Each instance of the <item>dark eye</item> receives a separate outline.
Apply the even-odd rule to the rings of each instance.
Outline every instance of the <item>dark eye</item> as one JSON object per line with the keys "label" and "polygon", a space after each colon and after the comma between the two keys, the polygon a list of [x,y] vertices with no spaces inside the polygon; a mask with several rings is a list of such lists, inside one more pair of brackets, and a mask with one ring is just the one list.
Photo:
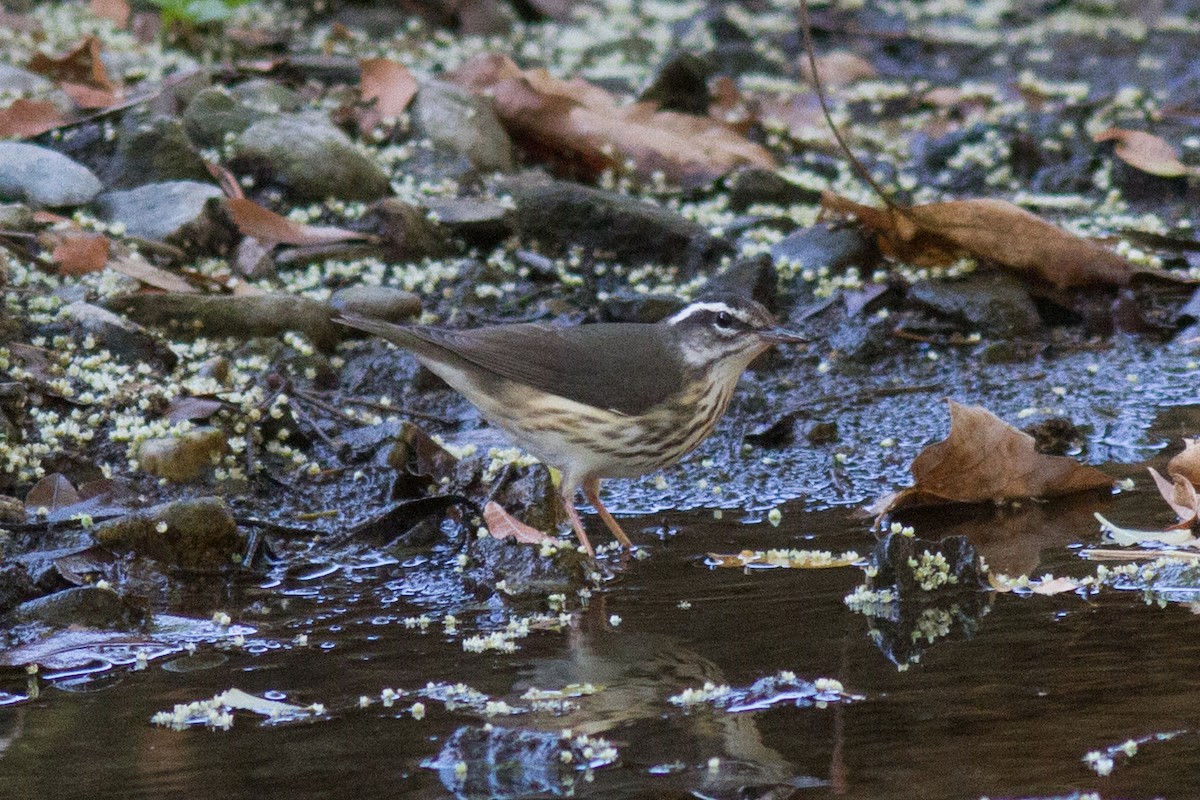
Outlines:
{"label": "dark eye", "polygon": [[732,315],[728,312],[722,311],[717,314],[715,321],[716,325],[721,328],[732,328],[734,323]]}

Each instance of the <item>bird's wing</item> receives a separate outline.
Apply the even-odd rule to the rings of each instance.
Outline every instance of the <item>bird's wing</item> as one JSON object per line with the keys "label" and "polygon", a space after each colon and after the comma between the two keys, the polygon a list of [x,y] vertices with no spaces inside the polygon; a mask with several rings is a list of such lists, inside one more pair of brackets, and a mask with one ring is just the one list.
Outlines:
{"label": "bird's wing", "polygon": [[532,324],[505,325],[463,330],[452,330],[415,326],[399,326],[359,317],[347,317],[339,321],[378,335],[433,361],[463,361],[486,373],[591,406],[631,415],[640,415],[678,390],[685,378],[684,369],[673,348],[674,331],[659,325],[628,323],[603,323],[564,328]]}

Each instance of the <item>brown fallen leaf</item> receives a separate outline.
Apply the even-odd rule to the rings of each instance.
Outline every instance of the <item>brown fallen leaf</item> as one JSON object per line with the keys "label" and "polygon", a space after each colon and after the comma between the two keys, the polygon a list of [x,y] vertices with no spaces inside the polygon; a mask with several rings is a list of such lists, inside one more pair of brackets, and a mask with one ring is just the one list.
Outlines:
{"label": "brown fallen leaf", "polygon": [[52,512],[77,503],[80,499],[76,489],[66,477],[60,473],[53,473],[42,478],[32,487],[27,495],[24,504],[28,514],[36,514],[42,509]]}
{"label": "brown fallen leaf", "polygon": [[1147,468],[1163,498],[1181,520],[1169,529],[1191,529],[1200,519],[1200,462],[1200,438],[1184,438],[1184,449],[1168,462],[1167,471],[1171,479],[1170,482],[1153,468]]}
{"label": "brown fallen leaf", "polygon": [[51,255],[52,259],[57,265],[61,274],[75,276],[103,270],[108,262],[112,243],[105,235],[86,233],[70,233],[54,248]]}
{"label": "brown fallen leaf", "polygon": [[661,111],[655,103],[642,102],[621,106],[610,92],[581,79],[562,80],[541,69],[521,70],[509,57],[499,54],[480,54],[447,77],[470,90],[490,96],[505,127],[526,150],[564,172],[593,179],[607,169],[624,170],[628,161],[639,176],[648,177],[659,171],[669,180],[686,184],[706,183],[744,164],[772,168],[776,165],[772,155],[719,120],[679,112]]}
{"label": "brown fallen leaf", "polygon": [[180,275],[155,266],[127,248],[117,248],[111,255],[107,268],[154,288],[173,293],[197,293],[199,290]]}
{"label": "brown fallen leaf", "polygon": [[1007,201],[991,199],[973,199],[935,203],[905,208],[881,209],[859,204],[826,191],[821,204],[834,213],[852,214],[877,235],[881,250],[901,260],[924,266],[947,265],[963,255],[971,255],[1021,273],[1038,277],[1059,288],[1102,285],[1119,286],[1126,285],[1136,271],[1129,261],[1096,242],[1074,235]]}
{"label": "brown fallen leaf", "polygon": [[358,116],[360,130],[369,130],[386,121],[396,120],[404,111],[417,93],[418,85],[415,77],[404,65],[387,58],[373,58],[360,61],[361,74],[360,89],[361,100],[370,106],[361,110]]}
{"label": "brown fallen leaf", "polygon": [[1145,132],[1118,128],[1109,128],[1096,134],[1092,139],[1096,142],[1115,141],[1115,155],[1131,166],[1143,172],[1161,177],[1180,177],[1190,173],[1189,168],[1180,161],[1177,150],[1164,139],[1156,135]]}
{"label": "brown fallen leaf", "polygon": [[498,503],[490,500],[485,506],[483,514],[486,525],[490,533],[494,538],[502,540],[510,537],[523,544],[540,544],[547,541],[557,541],[545,533],[521,522],[511,515]]}
{"label": "brown fallen leaf", "polygon": [[960,503],[975,503],[1035,497],[1051,497],[1112,486],[1113,480],[1103,473],[1067,457],[1046,455],[1035,451],[1033,437],[1009,425],[984,408],[964,405],[948,400],[951,419],[951,432],[944,441],[928,446],[915,458],[911,467],[915,482],[913,486],[878,500],[870,509],[874,514],[884,514],[904,508]]}
{"label": "brown fallen leaf", "polygon": [[96,36],[89,36],[73,50],[59,57],[53,57],[37,52],[28,63],[28,70],[44,75],[58,82],[61,89],[82,108],[104,108],[116,104],[120,98],[120,88],[110,79],[101,57],[101,42]]}
{"label": "brown fallen leaf", "polygon": [[88,9],[94,16],[111,21],[117,28],[125,28],[130,20],[131,10],[128,0],[89,0]]}
{"label": "brown fallen leaf", "polygon": [[372,238],[369,234],[361,233],[331,226],[313,226],[292,221],[245,198],[231,198],[226,201],[228,210],[236,226],[241,233],[267,243],[297,245],[315,245],[356,240],[368,240]]}
{"label": "brown fallen leaf", "polygon": [[187,420],[206,420],[226,405],[223,401],[212,397],[192,396],[174,398],[162,415],[170,422],[175,423]]}
{"label": "brown fallen leaf", "polygon": [[38,101],[21,98],[16,100],[7,108],[0,110],[0,138],[25,138],[32,137],[64,125],[67,120],[55,104],[49,101]]}

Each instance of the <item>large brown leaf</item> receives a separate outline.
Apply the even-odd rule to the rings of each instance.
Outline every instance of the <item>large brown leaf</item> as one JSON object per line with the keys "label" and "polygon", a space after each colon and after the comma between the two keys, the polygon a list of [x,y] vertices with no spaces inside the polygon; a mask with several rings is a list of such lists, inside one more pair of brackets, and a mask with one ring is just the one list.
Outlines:
{"label": "large brown leaf", "polygon": [[1033,437],[1009,425],[984,408],[964,405],[949,400],[951,430],[948,439],[925,448],[915,459],[911,467],[915,482],[913,486],[880,499],[871,509],[874,513],[886,513],[903,508],[959,503],[975,503],[1035,497],[1050,497],[1109,487],[1113,480],[1103,473],[1067,457],[1042,454],[1035,450]]}
{"label": "large brown leaf", "polygon": [[745,164],[773,169],[776,161],[766,149],[753,143],[719,120],[690,114],[660,110],[656,104],[644,102],[621,106],[610,92],[578,78],[568,81],[556,78],[543,69],[521,70],[510,58],[497,54],[483,54],[470,60],[449,77],[475,92],[490,95],[505,127],[527,151],[561,169],[591,179],[607,169],[623,170],[629,161],[638,175],[645,177],[659,171],[672,181],[691,185],[707,182]]}
{"label": "large brown leaf", "polygon": [[1127,284],[1136,270],[1130,262],[1096,242],[1074,235],[1007,201],[991,199],[974,199],[944,202],[889,210],[862,205],[827,192],[821,201],[824,207],[834,212],[854,215],[877,235],[880,248],[886,253],[907,262],[927,266],[947,265],[963,255],[971,255],[1024,274],[1034,276],[1060,288]]}

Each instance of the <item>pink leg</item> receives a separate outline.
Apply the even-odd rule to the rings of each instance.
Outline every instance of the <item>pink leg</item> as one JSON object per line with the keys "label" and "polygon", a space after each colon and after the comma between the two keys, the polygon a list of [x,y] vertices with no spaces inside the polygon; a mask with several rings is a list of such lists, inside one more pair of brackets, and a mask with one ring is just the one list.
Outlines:
{"label": "pink leg", "polygon": [[608,528],[621,545],[627,549],[633,547],[632,542],[615,519],[608,511],[599,499],[599,479],[591,478],[583,483],[583,489],[588,500],[595,508]]}
{"label": "pink leg", "polygon": [[595,556],[594,550],[587,536],[581,519],[575,507],[573,498],[574,490],[572,489],[569,495],[564,492],[561,496],[562,501],[573,528],[580,542],[583,546],[589,556]]}

